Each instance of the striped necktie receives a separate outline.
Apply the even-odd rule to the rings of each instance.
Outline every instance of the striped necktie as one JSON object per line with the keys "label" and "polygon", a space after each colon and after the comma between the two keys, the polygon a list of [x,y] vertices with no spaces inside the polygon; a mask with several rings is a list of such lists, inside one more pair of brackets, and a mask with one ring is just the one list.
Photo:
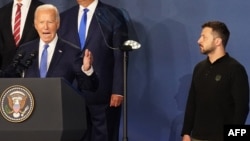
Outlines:
{"label": "striped necktie", "polygon": [[21,8],[22,4],[20,3],[18,3],[17,5],[16,16],[15,14],[14,28],[14,32],[13,33],[16,46],[18,47],[21,36],[20,38],[20,32],[21,18]]}

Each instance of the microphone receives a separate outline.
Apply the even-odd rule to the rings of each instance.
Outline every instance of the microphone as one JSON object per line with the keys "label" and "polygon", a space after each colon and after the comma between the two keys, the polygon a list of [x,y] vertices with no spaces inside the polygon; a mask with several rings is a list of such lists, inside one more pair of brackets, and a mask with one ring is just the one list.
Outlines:
{"label": "microphone", "polygon": [[32,51],[34,52],[30,53],[29,57],[25,60],[24,67],[26,69],[28,69],[30,65],[31,67],[32,64],[34,59],[37,55],[37,51]]}
{"label": "microphone", "polygon": [[25,71],[32,65],[34,59],[37,55],[37,52],[39,51],[33,51],[29,54],[28,58],[27,56],[26,59],[23,61],[24,62],[19,64],[19,69],[18,67],[17,73],[18,71],[20,75],[21,74],[22,79],[25,75]]}
{"label": "microphone", "polygon": [[13,60],[12,65],[15,69],[19,66],[17,65],[20,65],[21,61],[24,57],[25,53],[21,52],[18,52],[16,56],[15,56]]}
{"label": "microphone", "polygon": [[[95,17],[99,28],[105,44],[107,47],[113,50],[114,50],[131,51],[135,49],[139,49],[141,46],[141,44],[136,41],[132,40],[126,40],[122,45],[117,48],[112,46],[108,43],[106,38],[105,37],[104,33],[103,28],[101,25],[101,18],[104,23],[105,21],[107,25],[111,25],[112,24],[108,22],[110,21],[114,21],[120,24],[121,24],[122,21],[119,19],[111,12],[107,9],[102,8],[104,9],[102,11],[106,12],[107,13],[112,16],[110,16],[108,17],[101,13],[101,10],[97,9],[96,10],[95,14],[94,15]],[[127,33],[121,33],[122,35],[127,36]],[[112,30],[112,27],[106,27],[111,30]],[[113,19],[108,19],[108,18],[112,18]]]}
{"label": "microphone", "polygon": [[0,70],[0,76],[1,78],[8,77],[6,78],[11,77],[20,77],[16,74],[19,73],[18,70],[19,67],[23,58],[24,58],[25,54],[24,52],[18,52],[14,57],[10,65],[7,66],[4,70]]}
{"label": "microphone", "polygon": [[3,70],[0,70],[0,78],[2,78],[7,77],[5,78],[12,77],[24,77],[25,71],[25,70],[29,68],[29,66],[33,63],[33,59],[37,56],[37,51],[34,51],[30,53],[28,57],[24,57],[26,53],[24,52],[19,52],[15,55],[13,60],[11,64]]}

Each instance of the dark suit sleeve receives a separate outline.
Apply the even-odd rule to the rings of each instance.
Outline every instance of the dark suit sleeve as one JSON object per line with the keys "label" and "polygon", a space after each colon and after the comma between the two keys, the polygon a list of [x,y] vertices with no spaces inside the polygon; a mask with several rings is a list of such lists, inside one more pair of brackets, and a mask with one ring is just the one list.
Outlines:
{"label": "dark suit sleeve", "polygon": [[88,76],[83,72],[81,68],[82,66],[82,61],[83,59],[80,54],[82,54],[81,52],[77,47],[77,50],[79,50],[79,54],[75,56],[75,61],[71,63],[72,67],[74,67],[76,79],[77,81],[77,85],[79,90],[82,91],[88,90],[89,91],[93,91],[93,92],[97,90],[99,83],[96,73],[94,71],[92,75]]}
{"label": "dark suit sleeve", "polygon": [[81,74],[81,76],[77,78],[78,84],[79,89],[82,91],[88,90],[89,91],[95,92],[97,90],[99,83],[98,78],[95,72],[90,76],[85,75],[87,74]]}
{"label": "dark suit sleeve", "polygon": [[[114,51],[114,63],[113,84],[112,93],[119,94],[123,95],[123,89],[124,77],[123,79],[124,73],[124,52],[119,50],[120,51]],[[113,40],[113,46],[116,47],[121,47],[123,44],[128,38],[128,30],[126,22],[124,16],[123,16],[121,11],[117,10],[117,11],[118,12],[113,14],[119,19],[119,22],[116,22],[115,27],[114,25]]]}

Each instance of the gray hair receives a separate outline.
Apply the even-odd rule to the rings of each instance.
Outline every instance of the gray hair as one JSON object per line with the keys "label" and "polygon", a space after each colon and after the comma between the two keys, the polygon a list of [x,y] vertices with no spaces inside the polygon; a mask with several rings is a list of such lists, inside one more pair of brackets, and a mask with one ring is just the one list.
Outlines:
{"label": "gray hair", "polygon": [[[56,18],[59,22],[60,21],[60,17],[59,12],[56,6],[55,6],[51,4],[45,4],[41,5],[36,8],[35,15],[36,15],[39,10],[54,10],[56,14]],[[36,16],[35,17],[36,19]]]}

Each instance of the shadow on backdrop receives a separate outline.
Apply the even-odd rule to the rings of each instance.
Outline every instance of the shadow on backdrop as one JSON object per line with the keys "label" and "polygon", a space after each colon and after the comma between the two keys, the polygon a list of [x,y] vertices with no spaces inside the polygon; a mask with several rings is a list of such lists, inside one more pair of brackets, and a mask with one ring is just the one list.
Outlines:
{"label": "shadow on backdrop", "polygon": [[168,141],[181,141],[181,132],[183,124],[185,110],[187,97],[188,97],[188,92],[191,84],[192,74],[189,74],[185,75],[179,79],[179,85],[178,90],[175,96],[175,98],[178,108],[178,113],[174,119],[171,124],[170,136]]}

